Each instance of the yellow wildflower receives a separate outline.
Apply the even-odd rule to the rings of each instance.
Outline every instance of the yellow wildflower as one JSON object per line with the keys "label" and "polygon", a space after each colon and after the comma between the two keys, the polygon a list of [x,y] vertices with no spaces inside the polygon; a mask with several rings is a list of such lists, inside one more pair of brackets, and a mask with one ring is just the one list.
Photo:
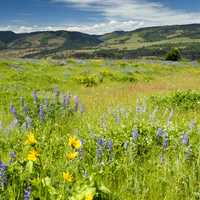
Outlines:
{"label": "yellow wildflower", "polygon": [[73,176],[68,172],[63,172],[63,176],[64,180],[68,182],[72,182],[73,180]]}
{"label": "yellow wildflower", "polygon": [[88,194],[85,198],[85,200],[93,200],[94,195],[92,194]]}
{"label": "yellow wildflower", "polygon": [[37,157],[39,156],[38,152],[34,149],[30,151],[27,157],[28,160],[31,161],[36,161]]}
{"label": "yellow wildflower", "polygon": [[66,156],[69,160],[73,160],[78,156],[78,152],[70,152],[69,153],[68,152]]}
{"label": "yellow wildflower", "polygon": [[75,137],[73,136],[72,136],[69,138],[68,145],[76,149],[80,149],[81,145],[81,141]]}
{"label": "yellow wildflower", "polygon": [[33,133],[30,133],[27,137],[27,141],[26,139],[25,144],[28,144],[33,145],[37,143],[37,139],[36,141],[35,137]]}

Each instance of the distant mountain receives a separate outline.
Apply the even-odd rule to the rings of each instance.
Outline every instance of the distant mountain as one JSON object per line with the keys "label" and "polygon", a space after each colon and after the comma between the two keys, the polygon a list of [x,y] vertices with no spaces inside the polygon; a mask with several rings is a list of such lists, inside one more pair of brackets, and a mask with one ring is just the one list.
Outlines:
{"label": "distant mountain", "polygon": [[77,32],[59,31],[34,32],[32,33],[15,34],[15,33],[9,31],[3,32],[0,31],[0,41],[2,45],[3,43],[4,49],[17,49],[38,48],[46,48],[50,49],[51,48],[72,49],[77,49],[94,46],[98,45],[101,41],[95,36]]}
{"label": "distant mountain", "polygon": [[6,56],[23,57],[47,57],[62,58],[70,56],[81,57],[111,57],[122,58],[120,57],[134,58],[140,56],[163,56],[171,47],[178,47],[187,58],[196,59],[200,57],[200,24],[191,24],[187,25],[178,25],[142,28],[132,31],[117,31],[101,35],[91,35],[78,32],[60,31],[54,31],[38,32],[17,34],[10,31],[0,31],[0,56],[2,57]]}

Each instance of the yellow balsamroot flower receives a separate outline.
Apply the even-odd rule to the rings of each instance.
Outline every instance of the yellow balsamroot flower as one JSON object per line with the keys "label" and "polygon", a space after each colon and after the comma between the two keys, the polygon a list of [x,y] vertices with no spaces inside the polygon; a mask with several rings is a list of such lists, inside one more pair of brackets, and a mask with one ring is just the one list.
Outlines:
{"label": "yellow balsamroot flower", "polygon": [[73,160],[78,156],[78,152],[70,152],[66,154],[66,156],[69,160]]}
{"label": "yellow balsamroot flower", "polygon": [[68,172],[63,172],[63,177],[66,182],[72,182],[73,180],[73,176]]}
{"label": "yellow balsamroot flower", "polygon": [[27,159],[30,161],[36,161],[37,157],[39,156],[38,152],[34,149],[32,150],[28,153]]}
{"label": "yellow balsamroot flower", "polygon": [[85,200],[93,200],[94,195],[92,194],[88,194],[85,198]]}
{"label": "yellow balsamroot flower", "polygon": [[76,149],[80,149],[81,145],[81,141],[75,137],[73,136],[72,136],[69,138],[68,145]]}
{"label": "yellow balsamroot flower", "polygon": [[35,137],[33,133],[30,133],[27,137],[27,141],[26,139],[25,144],[33,145],[37,143],[37,139],[36,141]]}

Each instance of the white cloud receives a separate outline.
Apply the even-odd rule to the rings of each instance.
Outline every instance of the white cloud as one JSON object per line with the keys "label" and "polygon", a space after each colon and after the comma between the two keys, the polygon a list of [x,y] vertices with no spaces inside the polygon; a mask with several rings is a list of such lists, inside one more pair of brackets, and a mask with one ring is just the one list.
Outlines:
{"label": "white cloud", "polygon": [[116,30],[124,30],[128,31],[144,26],[144,25],[142,22],[129,20],[130,21],[119,21],[111,20],[113,21],[109,21],[101,23],[90,25],[69,26],[64,25],[56,26],[36,26],[38,25],[30,26],[16,26],[18,25],[12,26],[5,26],[7,27],[0,26],[0,30],[2,31],[6,31],[11,30],[17,33],[30,32],[41,31],[54,31],[61,30],[72,31],[76,31],[91,34],[102,34],[115,31]]}
{"label": "white cloud", "polygon": [[105,17],[109,20],[115,19],[120,21],[123,20],[138,20],[146,23],[150,25],[154,24],[155,25],[178,24],[195,23],[200,22],[200,13],[194,12],[188,12],[181,10],[176,10],[168,8],[160,3],[151,2],[146,0],[52,0],[52,2],[60,2],[69,4],[80,9],[85,9],[93,11],[98,11]]}
{"label": "white cloud", "polygon": [[91,24],[83,24],[71,26],[63,25],[41,26],[16,26],[0,27],[0,30],[12,30],[16,32],[28,32],[44,30],[61,30],[78,31],[93,34],[101,34],[118,30],[125,30],[127,31],[142,27],[151,26],[166,25],[181,24],[200,23],[200,13],[194,12],[188,12],[181,10],[176,10],[166,7],[160,3],[151,2],[146,0],[50,0],[54,3],[66,3],[69,7],[69,5],[74,7],[79,10],[96,11],[101,14],[104,18],[102,22]]}

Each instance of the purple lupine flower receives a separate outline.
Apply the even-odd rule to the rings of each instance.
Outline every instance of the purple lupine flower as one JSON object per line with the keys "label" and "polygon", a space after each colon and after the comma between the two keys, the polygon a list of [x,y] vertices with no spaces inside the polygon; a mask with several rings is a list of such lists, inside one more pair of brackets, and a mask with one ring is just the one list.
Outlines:
{"label": "purple lupine flower", "polygon": [[16,109],[12,103],[10,107],[10,112],[12,113],[15,118],[17,118],[17,113]]}
{"label": "purple lupine flower", "polygon": [[30,200],[31,194],[31,187],[30,186],[26,188],[24,192],[24,200]]}
{"label": "purple lupine flower", "polygon": [[54,93],[57,98],[59,97],[59,90],[57,84],[54,88]]}
{"label": "purple lupine flower", "polygon": [[0,184],[2,187],[6,187],[4,186],[6,185],[8,180],[7,179],[7,167],[9,167],[0,160]]}
{"label": "purple lupine flower", "polygon": [[134,129],[132,132],[132,137],[135,142],[138,138],[139,136],[139,133],[137,129]]}
{"label": "purple lupine flower", "polygon": [[188,145],[189,143],[189,137],[185,132],[182,136],[182,142],[184,145]]}
{"label": "purple lupine flower", "polygon": [[76,113],[78,110],[79,103],[79,99],[78,96],[75,96],[74,99],[75,106],[74,109]]}
{"label": "purple lupine flower", "polygon": [[101,146],[97,146],[96,150],[96,154],[97,160],[101,160],[103,154],[103,150]]}
{"label": "purple lupine flower", "polygon": [[26,122],[26,129],[30,129],[32,126],[32,119],[28,116],[25,118]]}
{"label": "purple lupine flower", "polygon": [[16,158],[16,152],[13,151],[9,153],[10,159],[9,163],[11,164]]}
{"label": "purple lupine flower", "polygon": [[157,130],[157,134],[156,132],[157,138],[161,138],[163,136],[163,132],[162,128],[159,127]]}
{"label": "purple lupine flower", "polygon": [[16,157],[16,152],[13,151],[9,153],[11,159],[15,159]]}
{"label": "purple lupine flower", "polygon": [[120,116],[119,115],[115,115],[115,121],[118,125],[120,122]]}
{"label": "purple lupine flower", "polygon": [[164,138],[163,147],[165,150],[168,146],[169,142],[168,135],[165,135]]}
{"label": "purple lupine flower", "polygon": [[0,170],[7,170],[7,165],[5,164],[0,160]]}
{"label": "purple lupine flower", "polygon": [[43,106],[44,105],[40,105],[39,110],[39,115],[40,121],[44,121],[45,117]]}
{"label": "purple lupine flower", "polygon": [[105,145],[104,140],[103,138],[99,138],[97,141],[96,155],[97,159],[97,160],[101,160],[103,153],[104,143]]}
{"label": "purple lupine flower", "polygon": [[84,155],[84,148],[83,147],[84,143],[83,139],[80,140],[81,146],[79,150],[78,148],[79,156],[80,154],[79,158],[82,159],[83,159]]}
{"label": "purple lupine flower", "polygon": [[113,143],[112,139],[109,139],[107,145],[108,148],[111,153],[113,147]]}
{"label": "purple lupine flower", "polygon": [[97,144],[101,146],[104,146],[104,138],[100,137],[97,141]]}
{"label": "purple lupine flower", "polygon": [[34,104],[37,104],[38,102],[38,98],[36,90],[35,92],[34,90],[32,94],[33,96]]}

